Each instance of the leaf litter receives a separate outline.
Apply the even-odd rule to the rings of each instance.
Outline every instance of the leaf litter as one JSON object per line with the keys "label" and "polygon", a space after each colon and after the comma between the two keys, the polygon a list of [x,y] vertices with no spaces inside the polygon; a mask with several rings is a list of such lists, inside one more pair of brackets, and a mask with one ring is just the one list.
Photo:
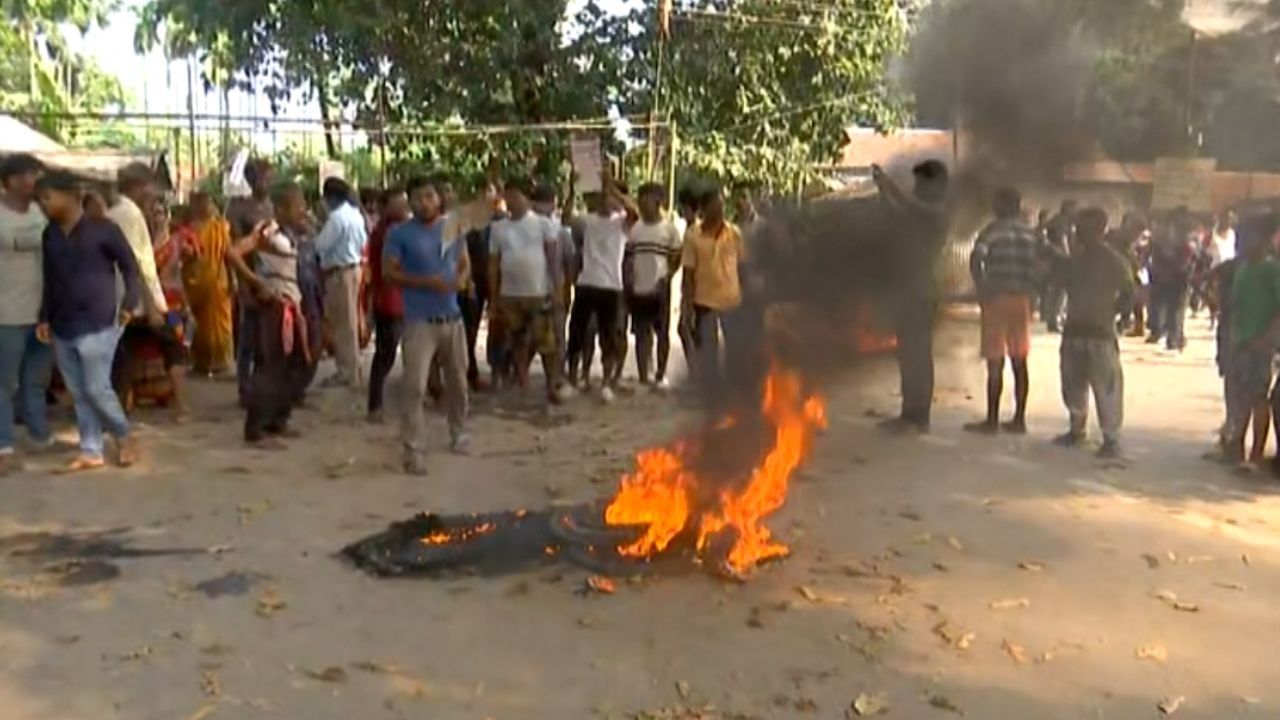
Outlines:
{"label": "leaf litter", "polygon": [[886,693],[879,692],[874,694],[862,693],[853,701],[846,713],[846,718],[869,717],[887,713],[890,707]]}

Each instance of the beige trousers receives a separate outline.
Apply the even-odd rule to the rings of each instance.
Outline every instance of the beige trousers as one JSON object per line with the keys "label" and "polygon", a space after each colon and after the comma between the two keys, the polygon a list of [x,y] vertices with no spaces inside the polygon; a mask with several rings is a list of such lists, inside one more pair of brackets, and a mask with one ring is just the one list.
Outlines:
{"label": "beige trousers", "polygon": [[402,338],[403,379],[402,384],[402,442],[407,456],[419,456],[425,452],[424,435],[424,401],[433,358],[438,360],[443,372],[450,438],[456,441],[465,431],[468,409],[467,373],[468,363],[465,328],[460,319],[444,324],[407,321]]}
{"label": "beige trousers", "polygon": [[324,280],[324,312],[331,329],[336,363],[339,377],[356,386],[360,381],[359,326],[359,292],[361,269],[358,265],[327,273]]}

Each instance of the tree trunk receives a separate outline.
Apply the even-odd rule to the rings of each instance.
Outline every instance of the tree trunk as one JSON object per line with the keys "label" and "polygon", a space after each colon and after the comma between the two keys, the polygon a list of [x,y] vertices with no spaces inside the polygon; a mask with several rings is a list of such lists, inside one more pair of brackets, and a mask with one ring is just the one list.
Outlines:
{"label": "tree trunk", "polygon": [[327,155],[330,160],[339,160],[339,149],[333,126],[330,124],[331,102],[329,91],[327,85],[327,78],[318,74],[313,81],[317,90],[317,96],[323,127]]}

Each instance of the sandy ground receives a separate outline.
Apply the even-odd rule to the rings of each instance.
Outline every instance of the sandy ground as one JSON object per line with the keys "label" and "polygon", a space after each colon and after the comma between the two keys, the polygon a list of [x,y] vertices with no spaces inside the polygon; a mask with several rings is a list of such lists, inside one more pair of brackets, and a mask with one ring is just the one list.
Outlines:
{"label": "sandy ground", "polygon": [[[161,414],[142,415],[147,461],[138,469],[71,478],[50,476],[40,466],[0,481],[0,718],[29,720],[265,718],[843,718],[884,705],[887,718],[1156,718],[1162,702],[1180,718],[1280,717],[1275,641],[1280,635],[1280,484],[1232,475],[1199,459],[1221,415],[1208,326],[1193,321],[1191,349],[1178,357],[1126,341],[1128,444],[1134,462],[1126,469],[1102,468],[1087,454],[1052,448],[1047,439],[1062,429],[1055,337],[1036,338],[1031,437],[987,439],[966,436],[958,427],[980,411],[982,375],[972,325],[961,322],[944,332],[935,435],[914,440],[884,438],[871,425],[895,405],[892,364],[829,393],[831,425],[772,525],[793,544],[794,555],[739,586],[695,574],[622,584],[615,596],[579,596],[586,573],[568,568],[544,569],[524,576],[443,581],[387,581],[368,578],[332,557],[341,545],[418,510],[466,511],[534,506],[607,494],[637,448],[669,438],[686,421],[674,400],[639,395],[607,408],[579,399],[567,408],[573,422],[548,425],[478,407],[474,458],[435,455],[428,479],[397,475],[394,428],[365,426],[355,396],[323,393],[297,421],[307,437],[284,455],[242,451],[231,385],[198,383],[193,423],[174,427]],[[114,559],[119,577],[101,578],[95,565],[70,566],[32,532],[97,534],[135,549],[192,549],[194,553]],[[249,587],[196,586],[238,571]]]}

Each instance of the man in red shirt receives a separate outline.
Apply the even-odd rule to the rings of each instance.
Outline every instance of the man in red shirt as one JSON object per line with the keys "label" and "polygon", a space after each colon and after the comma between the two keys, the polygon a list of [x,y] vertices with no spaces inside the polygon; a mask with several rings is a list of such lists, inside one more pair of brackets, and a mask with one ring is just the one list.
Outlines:
{"label": "man in red shirt", "polygon": [[370,237],[366,252],[366,306],[372,305],[374,325],[375,353],[371,364],[368,403],[368,417],[370,422],[378,423],[382,421],[383,392],[385,381],[396,361],[403,329],[404,304],[400,288],[387,282],[383,272],[383,250],[387,236],[392,228],[409,218],[410,213],[407,195],[403,189],[396,188],[385,191],[379,201],[379,220]]}

